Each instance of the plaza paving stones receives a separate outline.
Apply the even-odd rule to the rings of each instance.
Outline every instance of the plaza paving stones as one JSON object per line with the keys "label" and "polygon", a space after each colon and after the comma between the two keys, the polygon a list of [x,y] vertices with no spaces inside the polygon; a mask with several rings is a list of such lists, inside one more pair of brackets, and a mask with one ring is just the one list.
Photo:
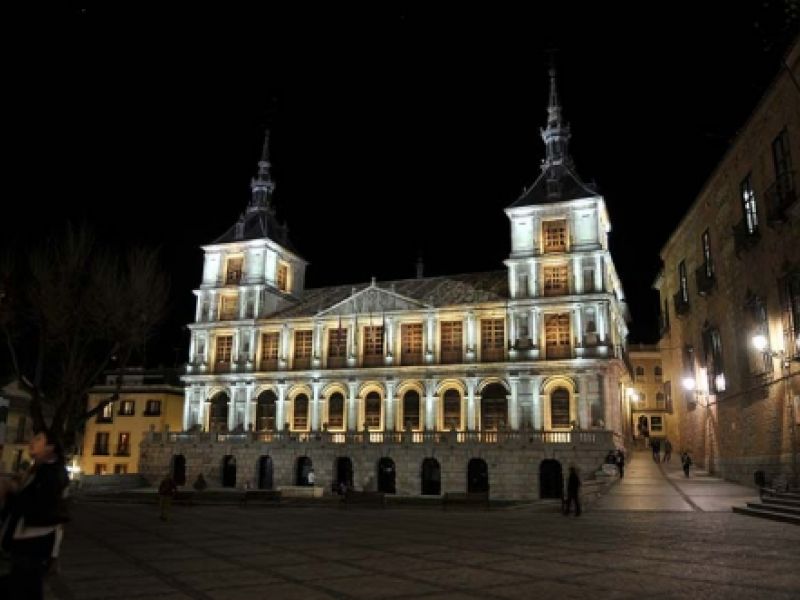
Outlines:
{"label": "plaza paving stones", "polygon": [[390,508],[385,510],[271,506],[242,508],[234,506],[175,507],[170,522],[159,522],[156,507],[149,505],[77,504],[62,547],[61,574],[48,578],[47,600],[73,600],[113,598],[158,600],[315,599],[345,600],[390,598],[435,600],[561,598],[718,598],[728,600],[751,598],[787,599],[800,597],[800,528],[731,513],[731,500],[746,497],[752,490],[697,473],[687,482],[676,465],[657,465],[644,453],[629,463],[628,476],[579,518],[524,507],[507,510],[445,512],[431,508]]}

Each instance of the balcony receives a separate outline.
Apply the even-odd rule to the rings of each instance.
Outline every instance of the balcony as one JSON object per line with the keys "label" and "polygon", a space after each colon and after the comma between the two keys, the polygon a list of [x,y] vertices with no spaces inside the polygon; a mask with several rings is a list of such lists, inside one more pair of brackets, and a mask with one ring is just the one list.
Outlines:
{"label": "balcony", "polygon": [[688,314],[690,310],[690,304],[687,297],[685,299],[683,293],[680,291],[673,295],[673,301],[676,314],[680,316]]}
{"label": "balcony", "polygon": [[702,296],[707,296],[712,292],[716,284],[716,280],[712,265],[705,263],[695,270],[695,278],[698,294]]}
{"label": "balcony", "polygon": [[786,214],[787,210],[797,199],[797,194],[794,181],[794,171],[788,171],[777,176],[775,181],[767,189],[765,193],[767,212],[767,219],[770,224],[785,222],[787,219]]}
{"label": "balcony", "polygon": [[760,239],[760,230],[756,224],[751,228],[748,227],[746,219],[742,218],[733,228],[734,243],[735,255],[739,256],[756,245]]}

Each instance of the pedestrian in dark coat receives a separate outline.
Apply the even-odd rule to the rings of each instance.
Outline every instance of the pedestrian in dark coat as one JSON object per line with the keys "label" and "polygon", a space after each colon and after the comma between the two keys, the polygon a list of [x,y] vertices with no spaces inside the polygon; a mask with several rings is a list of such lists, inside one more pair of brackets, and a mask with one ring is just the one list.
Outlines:
{"label": "pedestrian in dark coat", "polygon": [[692,465],[692,461],[690,457],[688,452],[684,452],[682,456],[682,464],[684,473],[686,478],[688,478],[691,465]]}
{"label": "pedestrian in dark coat", "polygon": [[672,445],[669,439],[665,439],[664,446],[664,453],[663,462],[670,462],[671,459]]}
{"label": "pedestrian in dark coat", "polygon": [[620,478],[624,478],[625,460],[625,456],[621,449],[617,449],[616,464],[618,468]]}
{"label": "pedestrian in dark coat", "polygon": [[656,463],[660,462],[660,441],[657,439],[652,439],[651,443],[653,458]]}
{"label": "pedestrian in dark coat", "polygon": [[581,511],[579,496],[579,489],[581,485],[581,482],[576,470],[575,467],[570,467],[567,485],[567,499],[564,508],[564,514],[567,515],[570,513],[572,503],[575,502],[575,515],[580,517]]}
{"label": "pedestrian in dark coat", "polygon": [[160,519],[164,521],[168,520],[174,496],[177,492],[177,487],[171,475],[167,474],[160,484],[158,491],[159,499]]}

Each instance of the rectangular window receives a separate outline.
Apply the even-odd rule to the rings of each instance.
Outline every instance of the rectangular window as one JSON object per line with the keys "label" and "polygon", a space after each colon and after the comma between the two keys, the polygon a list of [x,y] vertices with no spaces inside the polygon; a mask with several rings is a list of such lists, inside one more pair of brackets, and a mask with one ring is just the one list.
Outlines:
{"label": "rectangular window", "polygon": [[365,326],[363,329],[363,362],[364,366],[377,366],[383,364],[384,347],[384,337],[383,326]]}
{"label": "rectangular window", "polygon": [[238,316],[238,298],[234,295],[223,295],[220,299],[220,320],[235,320]]}
{"label": "rectangular window", "polygon": [[122,416],[133,416],[135,413],[135,400],[122,400],[119,405],[118,414]]}
{"label": "rectangular window", "polygon": [[680,299],[684,302],[688,302],[689,298],[688,291],[688,281],[685,260],[681,260],[678,267],[679,275],[679,289]]}
{"label": "rectangular window", "polygon": [[105,475],[107,472],[107,466],[106,464],[98,463],[99,464],[95,464],[94,474],[97,475]]}
{"label": "rectangular window", "polygon": [[791,170],[791,161],[789,141],[787,128],[784,128],[774,140],[772,144],[773,162],[776,179],[779,179],[789,174]]}
{"label": "rectangular window", "polygon": [[423,348],[422,335],[423,327],[421,323],[410,323],[401,325],[401,365],[417,365],[422,363],[423,355]]}
{"label": "rectangular window", "polygon": [[758,230],[758,222],[756,200],[752,185],[751,174],[749,173],[742,181],[740,185],[740,192],[742,204],[745,227],[747,233],[752,235]]}
{"label": "rectangular window", "polygon": [[719,329],[712,327],[705,328],[702,334],[705,366],[707,371],[708,381],[708,389],[714,393],[720,393],[725,391],[726,385],[722,353],[722,343]]}
{"label": "rectangular window", "polygon": [[583,268],[583,289],[584,293],[588,293],[594,291],[594,268]]}
{"label": "rectangular window", "polygon": [[233,336],[218,336],[216,339],[216,356],[215,360],[217,369],[226,370],[230,368],[232,353],[232,348]]}
{"label": "rectangular window", "polygon": [[701,241],[704,263],[704,267],[705,273],[708,278],[712,277],[714,273],[710,244],[710,235],[708,229],[706,229],[701,236]]}
{"label": "rectangular window", "polygon": [[568,269],[567,265],[560,265],[558,266],[546,266],[543,268],[544,292],[544,296],[552,296],[568,294]]}
{"label": "rectangular window", "polygon": [[240,257],[228,259],[226,273],[226,284],[238,284],[242,277],[242,273],[243,259]]}
{"label": "rectangular window", "polygon": [[663,432],[663,422],[661,416],[650,416],[650,426],[652,432]]}
{"label": "rectangular window", "polygon": [[95,436],[95,440],[93,452],[94,455],[109,455],[109,432],[97,432]]}
{"label": "rectangular window", "polygon": [[263,333],[261,337],[262,346],[261,363],[261,370],[269,371],[276,370],[278,367],[279,332],[270,332],[268,333]]}
{"label": "rectangular window", "polygon": [[570,339],[570,319],[568,313],[547,315],[545,319],[546,359],[568,358],[571,356]]}
{"label": "rectangular window", "polygon": [[782,317],[784,337],[784,341],[787,354],[795,357],[800,356],[800,273],[795,272],[782,280],[780,287],[780,297],[782,309]]}
{"label": "rectangular window", "polygon": [[462,325],[462,321],[442,321],[440,324],[440,362],[444,364],[462,363],[462,350],[463,346]]}
{"label": "rectangular window", "polygon": [[505,342],[504,331],[504,319],[481,319],[480,323],[481,329],[481,360],[486,362],[497,361],[502,361],[504,358]]}
{"label": "rectangular window", "polygon": [[118,434],[118,439],[116,455],[121,456],[130,456],[130,433],[126,432],[122,432]]}
{"label": "rectangular window", "polygon": [[109,423],[113,422],[113,403],[109,402],[103,408],[97,415],[96,421],[99,423]]}
{"label": "rectangular window", "polygon": [[518,277],[518,282],[517,297],[528,297],[528,275],[524,274],[520,274]]}
{"label": "rectangular window", "polygon": [[277,271],[277,283],[278,289],[282,291],[287,292],[289,288],[289,268],[287,264],[283,263],[279,263]]}
{"label": "rectangular window", "polygon": [[346,366],[347,344],[347,340],[348,328],[341,327],[341,323],[338,328],[328,329],[328,339],[327,364],[329,368],[340,368]]}
{"label": "rectangular window", "polygon": [[305,369],[310,368],[312,351],[312,330],[296,330],[294,336],[294,369]]}
{"label": "rectangular window", "polygon": [[560,220],[545,221],[542,223],[544,247],[544,252],[562,252],[567,250],[567,222],[564,218]]}
{"label": "rectangular window", "polygon": [[116,464],[114,467],[114,474],[127,474],[128,470],[128,466],[124,464]]}
{"label": "rectangular window", "polygon": [[159,416],[161,413],[161,400],[148,400],[146,404],[145,416]]}

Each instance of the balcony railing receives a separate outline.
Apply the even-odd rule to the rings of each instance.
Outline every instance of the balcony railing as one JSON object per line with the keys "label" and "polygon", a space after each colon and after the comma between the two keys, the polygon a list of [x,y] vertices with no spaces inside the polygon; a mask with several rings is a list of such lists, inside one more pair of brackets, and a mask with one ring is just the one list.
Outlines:
{"label": "balcony railing", "polygon": [[305,370],[311,368],[311,359],[310,355],[305,357],[295,357],[293,360],[293,366],[292,364],[294,370]]}
{"label": "balcony railing", "polygon": [[260,370],[265,371],[274,371],[278,369],[278,358],[273,358],[271,359],[262,359],[260,363]]}
{"label": "balcony railing", "polygon": [[683,315],[688,314],[690,308],[690,304],[688,298],[684,298],[683,293],[680,291],[673,295],[674,308],[677,315]]}
{"label": "balcony railing", "polygon": [[713,268],[710,268],[708,264],[704,263],[695,270],[695,277],[698,293],[702,296],[709,295],[713,290],[715,286],[716,280]]}
{"label": "balcony railing", "polygon": [[342,356],[329,356],[327,360],[327,368],[343,368],[347,366],[347,361],[346,357]]}
{"label": "balcony railing", "polygon": [[765,194],[767,209],[767,216],[768,222],[773,223],[782,222],[786,220],[786,211],[797,199],[797,193],[794,180],[794,171],[788,171],[777,176],[775,181],[767,189]]}
{"label": "balcony railing", "polygon": [[733,227],[734,245],[735,252],[737,256],[755,246],[760,239],[760,231],[757,225],[750,228],[747,224],[747,220],[744,218]]}

